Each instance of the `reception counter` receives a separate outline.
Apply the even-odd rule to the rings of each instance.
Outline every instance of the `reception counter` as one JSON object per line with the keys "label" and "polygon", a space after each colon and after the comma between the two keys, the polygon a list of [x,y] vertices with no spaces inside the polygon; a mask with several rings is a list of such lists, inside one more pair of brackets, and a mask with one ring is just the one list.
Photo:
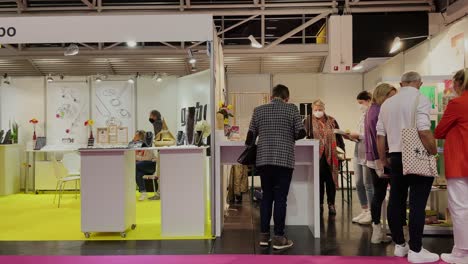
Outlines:
{"label": "reception counter", "polygon": [[[319,146],[319,142],[315,140],[301,140],[296,143],[295,151],[296,159],[295,168],[288,197],[288,201],[286,225],[295,225],[308,226],[310,230],[316,238],[320,238],[319,179],[319,157],[318,152]],[[216,149],[215,176],[216,188],[215,192],[217,204],[216,205],[216,219],[215,226],[216,236],[221,236],[224,220],[225,203],[224,194],[226,189],[223,169],[224,165],[233,165],[238,164],[237,160],[244,149],[244,142],[222,140],[217,138]]]}

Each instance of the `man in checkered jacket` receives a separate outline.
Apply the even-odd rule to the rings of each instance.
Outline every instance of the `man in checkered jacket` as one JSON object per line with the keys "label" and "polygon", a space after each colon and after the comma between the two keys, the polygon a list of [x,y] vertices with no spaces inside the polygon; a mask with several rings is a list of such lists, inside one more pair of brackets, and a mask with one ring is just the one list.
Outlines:
{"label": "man in checkered jacket", "polygon": [[293,242],[285,237],[284,231],[285,227],[286,209],[287,198],[295,164],[295,141],[304,138],[306,134],[298,108],[293,104],[288,104],[289,96],[289,89],[283,85],[278,85],[273,88],[271,103],[257,107],[254,111],[246,141],[246,145],[254,144],[258,136],[256,165],[260,176],[263,195],[261,203],[261,233],[260,246],[269,246],[270,242],[270,223],[274,201],[274,237],[272,243],[274,249],[284,249],[292,246]]}

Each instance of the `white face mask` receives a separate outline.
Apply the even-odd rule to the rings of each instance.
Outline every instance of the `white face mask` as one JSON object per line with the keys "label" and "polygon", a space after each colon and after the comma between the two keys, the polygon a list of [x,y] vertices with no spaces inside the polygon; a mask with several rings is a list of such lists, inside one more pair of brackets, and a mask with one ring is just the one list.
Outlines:
{"label": "white face mask", "polygon": [[367,111],[368,107],[368,106],[361,104],[359,104],[359,108],[362,113],[363,111],[363,113]]}
{"label": "white face mask", "polygon": [[324,116],[324,112],[322,111],[314,111],[313,114],[316,118],[322,118]]}

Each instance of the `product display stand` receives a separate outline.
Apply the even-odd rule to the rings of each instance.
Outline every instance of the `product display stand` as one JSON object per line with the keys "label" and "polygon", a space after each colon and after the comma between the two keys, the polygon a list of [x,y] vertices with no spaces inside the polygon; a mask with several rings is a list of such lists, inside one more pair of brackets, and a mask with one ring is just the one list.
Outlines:
{"label": "product display stand", "polygon": [[16,144],[11,145],[0,145],[0,196],[4,195],[8,195],[20,192],[20,146]]}
{"label": "product display stand", "polygon": [[206,148],[202,147],[188,146],[180,146],[178,147],[164,147],[158,148],[161,174],[160,182],[161,198],[161,228],[162,236],[167,237],[176,237],[205,236],[206,210],[206,169],[205,154]]}
{"label": "product display stand", "polygon": [[[319,142],[315,140],[301,140],[296,143],[295,151],[296,163],[288,197],[286,225],[299,226],[308,226],[315,238],[320,238],[319,175],[319,156],[318,154]],[[215,181],[220,183],[216,193],[216,201],[220,201],[216,205],[216,236],[220,236],[223,227],[224,205],[224,193],[227,187],[222,185],[225,181],[223,179],[224,175],[223,170],[224,165],[233,165],[238,164],[237,159],[244,150],[245,146],[243,141],[228,141],[222,138],[217,137],[216,152],[216,165],[215,163],[216,176]]]}
{"label": "product display stand", "polygon": [[125,239],[127,230],[136,228],[135,167],[135,153],[133,150],[121,149],[80,149],[81,159],[81,230],[88,239],[91,232],[120,232],[121,236]]}

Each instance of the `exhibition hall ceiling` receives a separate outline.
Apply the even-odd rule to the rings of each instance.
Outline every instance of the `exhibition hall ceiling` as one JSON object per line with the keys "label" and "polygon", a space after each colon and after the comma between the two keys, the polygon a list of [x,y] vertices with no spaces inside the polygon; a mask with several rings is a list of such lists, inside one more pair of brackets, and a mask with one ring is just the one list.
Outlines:
{"label": "exhibition hall ceiling", "polygon": [[[124,13],[141,14],[213,14],[216,30],[225,50],[225,62],[228,73],[264,73],[321,72],[328,50],[324,51],[320,46],[327,43],[327,17],[320,15],[349,13],[353,15],[354,40],[354,64],[370,57],[388,57],[388,44],[396,36],[404,36],[424,35],[428,27],[427,12],[438,11],[432,0],[359,0],[229,0],[165,0],[161,1],[137,0],[9,0],[0,2],[0,15],[11,16],[81,14],[120,14]],[[0,49],[0,74],[19,75],[42,75],[53,74],[76,75],[114,74],[128,74],[157,72],[180,76],[209,68],[209,59],[206,55],[206,43],[186,42],[179,43],[139,42],[134,49],[127,47],[127,43],[54,43],[2,45]],[[282,40],[277,46],[282,52],[265,51],[253,49],[250,45],[249,35],[266,47]],[[80,54],[72,57],[63,57],[63,51],[72,44],[79,45]],[[193,70],[189,60],[188,51],[195,53],[198,60]],[[406,44],[407,48],[418,43],[418,40]],[[293,31],[305,24],[308,25],[299,31]],[[295,46],[309,47],[299,51]],[[307,23],[315,19],[315,23]]]}
{"label": "exhibition hall ceiling", "polygon": [[[181,76],[196,72],[202,71],[210,68],[209,57],[201,57],[197,59],[196,66],[194,70],[190,67],[185,58],[170,57],[160,58],[123,58],[113,57],[111,58],[59,58],[47,59],[43,58],[29,59],[0,59],[0,74],[7,74],[11,76],[42,76],[50,74],[55,75],[69,75],[84,76],[101,74],[106,75],[133,75],[137,73],[144,74],[163,74]],[[292,73],[319,72],[324,59],[323,57],[283,56],[267,56],[265,57],[225,57],[225,66],[228,73]]]}

